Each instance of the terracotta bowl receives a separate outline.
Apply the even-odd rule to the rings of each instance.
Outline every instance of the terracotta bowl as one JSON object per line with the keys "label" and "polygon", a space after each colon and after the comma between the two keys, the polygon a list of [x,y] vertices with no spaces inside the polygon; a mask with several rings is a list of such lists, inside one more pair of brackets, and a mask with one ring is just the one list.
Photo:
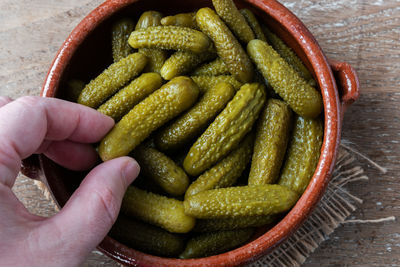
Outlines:
{"label": "terracotta bowl", "polygon": [[[304,193],[292,210],[275,226],[249,243],[237,249],[218,255],[204,258],[183,260],[153,256],[130,248],[107,236],[97,248],[117,261],[127,265],[144,266],[233,266],[253,261],[268,253],[284,240],[290,236],[307,218],[320,199],[329,181],[334,167],[339,145],[343,113],[347,107],[358,98],[359,86],[355,71],[346,63],[327,60],[317,42],[312,35],[298,18],[281,4],[273,0],[243,0],[236,2],[239,8],[247,7],[254,11],[258,16],[262,20],[296,52],[313,74],[319,85],[324,104],[324,139],[318,165],[309,185]],[[73,31],[58,52],[52,64],[44,83],[41,95],[45,97],[63,97],[66,80],[73,78],[79,78],[87,81],[94,77],[112,62],[111,55],[110,26],[114,20],[124,16],[137,17],[144,11],[153,9],[168,14],[191,11],[205,6],[211,6],[211,1],[201,0],[194,1],[182,0],[111,0],[105,2],[86,16]],[[39,179],[47,185],[58,205],[63,206],[84,177],[84,173],[78,173],[67,170],[59,166],[44,156],[39,154],[24,161],[23,173],[33,178]]]}

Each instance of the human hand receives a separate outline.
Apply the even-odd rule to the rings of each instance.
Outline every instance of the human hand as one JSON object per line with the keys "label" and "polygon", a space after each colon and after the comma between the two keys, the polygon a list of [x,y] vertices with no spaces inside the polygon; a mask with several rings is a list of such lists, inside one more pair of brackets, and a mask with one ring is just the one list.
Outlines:
{"label": "human hand", "polygon": [[31,214],[16,197],[11,190],[21,166],[21,160],[35,153],[42,153],[62,166],[74,170],[87,170],[96,163],[97,153],[90,144],[98,141],[113,127],[113,120],[90,108],[58,99],[35,97],[23,97],[13,101],[8,98],[0,97],[0,266],[79,266],[89,253],[100,243],[115,221],[119,211],[122,199],[127,187],[139,173],[139,167],[136,161],[128,157],[117,158],[98,165],[88,174],[60,212],[53,217],[45,218]]}

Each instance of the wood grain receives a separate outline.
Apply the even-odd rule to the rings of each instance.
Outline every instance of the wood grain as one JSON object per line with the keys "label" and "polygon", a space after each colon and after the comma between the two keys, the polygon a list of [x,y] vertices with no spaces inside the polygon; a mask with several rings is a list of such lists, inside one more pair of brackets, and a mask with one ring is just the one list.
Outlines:
{"label": "wood grain", "polygon": [[[342,137],[351,142],[353,147],[387,169],[387,174],[381,174],[360,157],[360,163],[366,170],[370,180],[350,187],[352,193],[362,198],[364,202],[354,214],[354,218],[373,219],[394,215],[400,217],[400,186],[398,182],[400,155],[400,41],[400,0],[328,0],[324,1],[310,0],[286,0],[282,3],[290,9],[309,27],[328,57],[349,62],[358,72],[361,83],[361,98],[347,111]],[[74,26],[102,1],[93,0],[1,0],[0,8],[0,95],[7,95],[15,98],[24,95],[38,95],[47,70],[57,50]],[[306,262],[303,266],[367,266],[398,265],[400,261],[400,225],[396,222],[373,224],[346,224],[338,228]],[[48,200],[44,198],[30,180],[20,176],[17,181],[14,190],[24,204],[33,212],[48,216],[54,213]],[[85,265],[93,266],[103,264],[109,266],[116,265],[105,257],[93,254]]]}

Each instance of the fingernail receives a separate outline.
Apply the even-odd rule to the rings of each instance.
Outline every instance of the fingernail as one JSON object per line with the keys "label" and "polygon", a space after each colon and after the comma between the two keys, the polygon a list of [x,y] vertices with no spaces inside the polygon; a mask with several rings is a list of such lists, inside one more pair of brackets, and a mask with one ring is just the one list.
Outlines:
{"label": "fingernail", "polygon": [[137,177],[140,171],[140,167],[136,160],[132,159],[134,158],[129,158],[124,166],[122,171],[125,178],[129,185],[136,177]]}

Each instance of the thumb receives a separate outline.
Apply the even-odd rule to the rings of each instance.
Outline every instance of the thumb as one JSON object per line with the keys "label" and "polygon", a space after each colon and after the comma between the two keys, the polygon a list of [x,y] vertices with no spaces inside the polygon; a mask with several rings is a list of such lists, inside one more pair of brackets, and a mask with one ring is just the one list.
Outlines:
{"label": "thumb", "polygon": [[128,186],[138,175],[140,168],[138,164],[134,159],[127,157],[121,157],[101,164],[95,168],[89,173],[61,211],[51,219],[54,229],[63,229],[56,234],[64,243],[63,247],[72,253],[83,258],[103,240],[118,216],[123,196]]}

